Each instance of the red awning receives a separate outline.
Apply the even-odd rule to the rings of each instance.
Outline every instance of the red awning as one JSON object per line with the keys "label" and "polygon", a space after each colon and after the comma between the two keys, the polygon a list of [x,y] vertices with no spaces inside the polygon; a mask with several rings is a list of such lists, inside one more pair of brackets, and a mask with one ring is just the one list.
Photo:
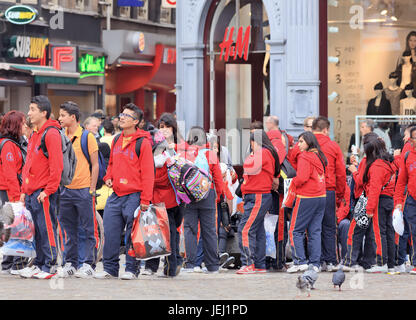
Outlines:
{"label": "red awning", "polygon": [[172,90],[176,81],[176,65],[163,63],[163,60],[165,45],[161,44],[157,44],[155,48],[155,56],[152,64],[137,64],[126,59],[120,59],[120,67],[106,70],[106,94],[123,94],[135,91],[146,85],[151,87]]}

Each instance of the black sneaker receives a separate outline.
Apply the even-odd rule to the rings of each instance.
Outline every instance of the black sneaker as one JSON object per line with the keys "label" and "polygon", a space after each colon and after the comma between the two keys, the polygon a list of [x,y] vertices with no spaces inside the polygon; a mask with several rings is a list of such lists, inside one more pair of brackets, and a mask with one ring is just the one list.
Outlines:
{"label": "black sneaker", "polygon": [[232,256],[228,258],[224,263],[220,265],[220,268],[227,268],[232,264],[235,262],[235,258]]}
{"label": "black sneaker", "polygon": [[229,257],[229,254],[225,252],[223,253],[221,253],[219,257],[219,264],[220,266],[226,262]]}

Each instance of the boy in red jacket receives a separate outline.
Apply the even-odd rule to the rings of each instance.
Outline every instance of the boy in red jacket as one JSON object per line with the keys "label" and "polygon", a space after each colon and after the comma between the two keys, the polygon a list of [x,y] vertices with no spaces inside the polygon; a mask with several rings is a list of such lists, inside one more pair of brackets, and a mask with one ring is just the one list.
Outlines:
{"label": "boy in red jacket", "polygon": [[[153,196],[154,174],[154,166],[150,133],[137,128],[143,117],[143,111],[132,103],[125,106],[123,111],[120,115],[120,126],[122,133],[114,138],[109,163],[104,181],[108,187],[113,188],[114,192],[108,199],[104,211],[104,234],[105,240],[103,254],[104,271],[95,274],[94,277],[98,279],[106,279],[118,277],[119,271],[119,250],[123,231],[126,226],[126,248],[130,247],[131,239],[130,235],[134,219],[134,212],[139,205],[142,212],[147,210]],[[138,262],[135,258],[126,254],[126,264],[125,273],[119,277],[123,280],[136,280],[139,273]],[[141,138],[140,154],[136,155],[136,143]]]}
{"label": "boy in red jacket", "polygon": [[328,163],[325,176],[326,188],[326,205],[324,215],[322,222],[322,231],[321,264],[326,264],[326,270],[330,272],[335,270],[338,264],[337,247],[337,225],[336,208],[340,203],[344,196],[345,191],[346,171],[343,154],[338,144],[330,139],[329,135],[330,121],[321,115],[312,122],[312,130],[317,139],[322,151],[327,159]]}
{"label": "boy in red jacket", "polygon": [[[51,105],[49,99],[45,96],[35,96],[31,101],[28,114],[31,121],[37,128],[30,139],[28,146],[26,162],[23,168],[22,179],[22,195],[20,200],[25,202],[26,208],[31,212],[35,227],[36,258],[33,266],[25,268],[21,273],[21,277],[28,278],[49,279],[55,274],[57,267],[57,240],[56,228],[57,224],[56,209],[58,196],[58,192],[63,166],[63,158],[61,137],[59,131],[61,127],[57,121],[50,119],[51,109]],[[57,129],[49,129],[45,137],[45,143],[49,157],[47,158],[42,151],[41,146],[42,135],[48,127],[54,127]]]}

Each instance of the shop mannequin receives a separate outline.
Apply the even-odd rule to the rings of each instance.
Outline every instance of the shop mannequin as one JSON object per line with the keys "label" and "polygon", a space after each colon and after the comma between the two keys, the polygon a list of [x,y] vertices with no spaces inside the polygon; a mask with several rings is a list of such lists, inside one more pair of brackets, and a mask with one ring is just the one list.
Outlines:
{"label": "shop mannequin", "polygon": [[400,96],[402,92],[402,89],[398,86],[397,81],[399,76],[396,72],[392,72],[389,76],[389,86],[386,88],[384,90],[387,100],[389,100],[391,106],[391,110],[393,115],[399,115],[400,113]]}
{"label": "shop mannequin", "polygon": [[416,113],[416,99],[413,95],[413,86],[414,85],[410,84],[405,87],[405,90],[406,98],[400,100],[400,114],[403,115],[415,115]]}
{"label": "shop mannequin", "polygon": [[402,63],[399,64],[396,70],[396,72],[399,76],[398,81],[400,88],[404,89],[407,84],[411,83],[416,86],[416,63],[413,63],[412,57],[411,55],[411,51],[405,51],[402,56]]}
{"label": "shop mannequin", "polygon": [[383,84],[380,82],[374,86],[375,97],[369,101],[366,114],[369,115],[390,115],[392,114],[391,107],[389,100],[386,98],[386,94],[383,90]]}

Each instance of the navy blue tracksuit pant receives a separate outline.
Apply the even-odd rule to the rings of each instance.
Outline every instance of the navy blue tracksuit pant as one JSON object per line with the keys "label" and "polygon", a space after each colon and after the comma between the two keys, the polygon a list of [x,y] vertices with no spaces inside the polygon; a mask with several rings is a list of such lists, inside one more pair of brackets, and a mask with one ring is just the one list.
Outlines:
{"label": "navy blue tracksuit pant", "polygon": [[321,243],[321,265],[324,261],[327,264],[331,263],[334,265],[338,265],[337,246],[337,228],[336,205],[336,196],[335,191],[327,190],[326,193],[326,201],[325,210],[322,222]]}
{"label": "navy blue tracksuit pant", "polygon": [[38,202],[37,198],[42,190],[38,190],[30,195],[26,195],[25,204],[26,208],[31,212],[35,227],[35,235],[36,257],[34,261],[34,265],[40,268],[42,271],[55,274],[57,266],[57,247],[58,243],[57,238],[57,222],[56,211],[58,195],[58,191],[51,195],[45,198],[44,202]]}
{"label": "navy blue tracksuit pant", "polygon": [[187,204],[184,211],[184,228],[185,248],[187,260],[186,265],[187,268],[193,268],[197,266],[197,245],[198,219],[200,223],[201,235],[204,245],[204,262],[208,271],[217,271],[219,268],[218,245],[217,241],[216,220],[216,193],[214,189],[211,189],[207,198],[195,203]]}
{"label": "navy blue tracksuit pant", "polygon": [[[10,270],[8,269],[19,270],[24,268],[27,266],[28,258],[23,257],[19,256],[7,256],[3,255],[3,259],[1,265],[2,270]],[[4,190],[0,190],[0,199],[4,206],[5,202],[9,201],[7,193],[8,192]]]}
{"label": "navy blue tracksuit pant", "polygon": [[309,264],[319,267],[320,265],[321,251],[321,237],[322,221],[324,213],[326,197],[306,198],[297,197],[291,219],[289,234],[290,243],[292,251],[292,257],[295,265],[308,264],[308,260],[306,257],[304,243],[305,233],[307,229],[307,243],[309,259]]}
{"label": "navy blue tracksuit pant", "polygon": [[351,223],[349,219],[347,218],[341,221],[338,226],[338,239],[339,243],[341,246],[341,257],[344,258],[346,254],[347,250],[348,230],[349,232],[350,223]]}
{"label": "navy blue tracksuit pant", "polygon": [[[119,271],[119,260],[120,246],[124,229],[126,227],[126,251],[130,248],[131,240],[131,231],[134,219],[134,213],[140,204],[140,192],[130,194],[123,196],[118,196],[114,191],[108,199],[104,211],[103,223],[104,225],[104,235],[103,262],[104,270],[113,276],[118,277]],[[138,268],[139,262],[136,258],[126,254],[126,266],[125,271],[138,275],[141,270]]]}
{"label": "navy blue tracksuit pant", "polygon": [[84,252],[84,262],[92,267],[95,263],[96,259],[96,253],[98,231],[96,223],[95,210],[92,197],[89,193],[89,188],[77,189],[69,189],[65,187],[61,188],[60,200],[59,221],[66,234],[65,249],[65,263],[71,263],[77,270],[79,266],[79,230],[81,227],[85,239],[83,244]]}
{"label": "navy blue tracksuit pant", "polygon": [[407,243],[409,237],[411,241],[410,253],[409,255],[410,259],[411,266],[416,266],[416,200],[412,196],[408,195],[407,196],[404,207],[403,214],[405,228],[403,234],[400,238],[399,243],[399,264],[404,264],[405,260],[407,248]]}
{"label": "navy blue tracksuit pant", "polygon": [[244,194],[244,213],[240,221],[238,228],[239,244],[241,255],[241,261],[243,266],[249,266],[253,264],[255,268],[262,269],[266,268],[265,258],[266,252],[266,238],[264,224],[264,220],[265,214],[272,208],[272,197],[270,193],[266,194]]}

